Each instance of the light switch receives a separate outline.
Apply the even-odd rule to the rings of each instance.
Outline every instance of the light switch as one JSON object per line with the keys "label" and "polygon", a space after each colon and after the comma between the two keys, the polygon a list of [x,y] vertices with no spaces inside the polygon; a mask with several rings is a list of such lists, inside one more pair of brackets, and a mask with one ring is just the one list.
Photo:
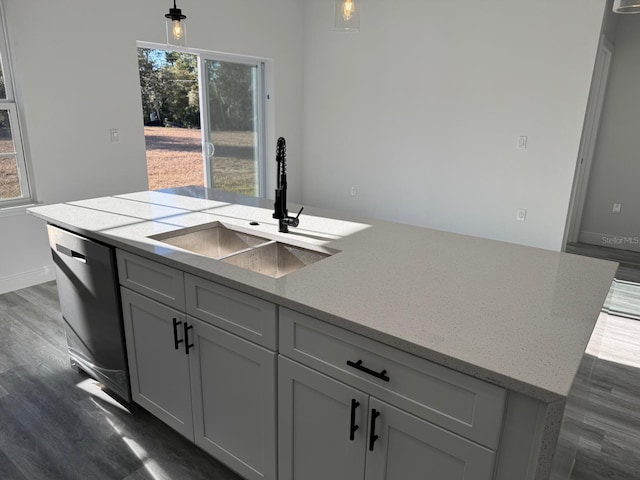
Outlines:
{"label": "light switch", "polygon": [[119,143],[120,141],[119,130],[117,129],[111,129],[110,132],[111,143]]}
{"label": "light switch", "polygon": [[527,210],[525,209],[518,209],[517,211],[516,220],[521,221],[525,221],[526,219]]}
{"label": "light switch", "polygon": [[614,203],[612,211],[613,214],[620,214],[621,212],[621,204],[619,203]]}
{"label": "light switch", "polygon": [[518,139],[517,148],[523,150],[527,148],[527,136],[519,136]]}

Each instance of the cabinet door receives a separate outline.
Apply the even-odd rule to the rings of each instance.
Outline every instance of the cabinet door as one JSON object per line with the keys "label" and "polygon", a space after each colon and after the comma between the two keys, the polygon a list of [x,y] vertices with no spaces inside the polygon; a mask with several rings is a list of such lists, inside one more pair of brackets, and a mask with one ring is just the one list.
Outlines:
{"label": "cabinet door", "polygon": [[[366,414],[368,407],[368,396],[344,384],[279,355],[278,364],[279,398],[278,412],[279,444],[279,480],[363,480],[365,460]],[[351,436],[352,424],[355,431]]]}
{"label": "cabinet door", "polygon": [[[413,480],[427,478],[453,480],[489,480],[492,476],[494,452],[372,397],[369,406],[366,471],[366,480]],[[379,414],[373,421],[374,412]],[[377,435],[377,440],[371,437]]]}
{"label": "cabinet door", "polygon": [[276,354],[225,331],[191,317],[186,317],[193,328],[189,333],[189,341],[194,345],[189,352],[196,444],[249,480],[259,479],[276,480]]}
{"label": "cabinet door", "polygon": [[179,343],[176,350],[176,340],[183,340],[185,315],[148,298],[121,287],[123,314],[133,400],[176,430],[188,438],[193,439],[193,427],[188,357],[185,353],[184,342]]}

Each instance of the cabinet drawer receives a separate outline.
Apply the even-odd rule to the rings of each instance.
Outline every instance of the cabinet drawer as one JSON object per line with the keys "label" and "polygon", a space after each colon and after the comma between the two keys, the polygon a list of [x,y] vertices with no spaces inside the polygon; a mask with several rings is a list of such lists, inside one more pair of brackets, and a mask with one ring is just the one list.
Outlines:
{"label": "cabinet drawer", "polygon": [[277,334],[276,305],[249,295],[186,273],[185,277],[186,287],[186,311],[191,315],[272,350],[277,350]]}
{"label": "cabinet drawer", "polygon": [[506,393],[504,389],[345,330],[285,308],[280,308],[279,322],[280,334],[279,346],[281,354],[314,368],[442,427],[493,449],[497,447],[500,432]]}
{"label": "cabinet drawer", "polygon": [[183,273],[175,269],[121,250],[117,250],[118,273],[120,284],[140,293],[179,310],[184,310],[185,306],[184,283]]}

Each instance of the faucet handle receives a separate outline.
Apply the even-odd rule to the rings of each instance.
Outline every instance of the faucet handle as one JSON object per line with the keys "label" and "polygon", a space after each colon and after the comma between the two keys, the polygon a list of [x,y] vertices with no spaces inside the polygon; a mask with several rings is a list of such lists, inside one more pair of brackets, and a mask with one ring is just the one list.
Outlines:
{"label": "faucet handle", "polygon": [[299,223],[299,217],[302,212],[304,208],[303,206],[298,213],[296,217],[291,217],[287,216],[284,220],[285,224],[289,226],[294,227],[298,227]]}

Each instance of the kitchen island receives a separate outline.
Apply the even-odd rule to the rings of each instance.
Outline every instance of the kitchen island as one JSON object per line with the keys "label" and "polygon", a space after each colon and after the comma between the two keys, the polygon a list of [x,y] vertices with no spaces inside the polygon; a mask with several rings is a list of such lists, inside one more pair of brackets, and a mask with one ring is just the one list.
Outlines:
{"label": "kitchen island", "polygon": [[[266,346],[278,355],[279,382],[298,376],[292,369],[306,367],[323,378],[371,395],[355,403],[389,401],[396,412],[409,413],[426,428],[438,427],[424,435],[456,434],[455,441],[474,450],[467,456],[488,473],[459,478],[490,478],[502,480],[548,478],[565,402],[616,269],[616,263],[377,220],[362,219],[306,207],[297,227],[287,234],[279,233],[270,202],[196,188],[165,192],[141,192],[33,208],[28,211],[50,223],[118,249],[123,256],[132,255],[184,273],[195,281],[206,281],[277,307],[275,332],[280,336]],[[158,241],[165,234],[216,222],[236,231],[328,254],[324,258],[278,279]],[[337,368],[333,358],[323,358],[321,353],[339,351],[344,343],[358,348],[364,358],[386,358],[400,370],[409,366],[416,391],[397,393],[393,381],[355,377],[361,371]],[[460,417],[421,398],[421,378],[435,378],[474,395],[458,397]],[[285,416],[295,401],[285,396],[288,390],[280,384],[277,396],[279,463],[267,471],[279,471],[277,479],[289,478],[286,433],[296,427]],[[394,478],[393,474],[369,477],[369,471],[382,464],[362,449],[362,462],[367,462],[367,478]],[[375,426],[375,415],[366,418],[357,434]],[[441,394],[445,403],[454,389]],[[477,413],[464,416],[466,406]],[[303,342],[314,331],[314,341]],[[300,344],[287,345],[289,337]],[[319,349],[313,355],[303,349]],[[256,478],[277,478],[260,474]],[[398,389],[406,388],[399,379]]]}

